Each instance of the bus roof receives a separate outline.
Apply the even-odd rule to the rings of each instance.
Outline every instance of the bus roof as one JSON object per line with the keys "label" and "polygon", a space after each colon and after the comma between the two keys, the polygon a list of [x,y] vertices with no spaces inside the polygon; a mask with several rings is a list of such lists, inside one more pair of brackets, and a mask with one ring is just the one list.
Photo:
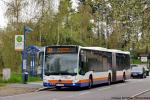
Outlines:
{"label": "bus roof", "polygon": [[111,52],[118,53],[126,54],[130,54],[130,52],[126,51],[119,50],[115,49],[109,49],[101,47],[85,47],[78,45],[52,45],[48,46],[45,47],[49,47],[60,47],[58,46],[63,47],[78,47],[82,49],[92,50],[101,51]]}
{"label": "bus roof", "polygon": [[109,49],[101,47],[82,47],[80,48],[90,50],[103,51],[109,52],[120,53],[125,54],[129,54],[131,53],[127,51],[123,51],[114,49]]}

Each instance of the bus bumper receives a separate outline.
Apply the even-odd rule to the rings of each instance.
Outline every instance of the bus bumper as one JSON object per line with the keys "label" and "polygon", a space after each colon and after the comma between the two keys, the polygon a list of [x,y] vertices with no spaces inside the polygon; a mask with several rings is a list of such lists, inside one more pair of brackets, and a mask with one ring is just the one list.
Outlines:
{"label": "bus bumper", "polygon": [[57,84],[49,83],[43,83],[43,86],[46,87],[50,87],[54,86],[59,87],[84,87],[84,85],[80,83],[55,83]]}

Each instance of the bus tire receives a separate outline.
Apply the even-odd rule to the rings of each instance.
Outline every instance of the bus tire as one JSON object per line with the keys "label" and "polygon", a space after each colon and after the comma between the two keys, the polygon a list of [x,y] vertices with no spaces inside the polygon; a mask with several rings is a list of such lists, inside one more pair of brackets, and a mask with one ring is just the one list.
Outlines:
{"label": "bus tire", "polygon": [[57,86],[56,88],[57,90],[61,90],[61,87]]}
{"label": "bus tire", "polygon": [[125,82],[126,78],[126,76],[125,72],[123,73],[123,77],[122,81]]}
{"label": "bus tire", "polygon": [[89,83],[88,88],[91,88],[93,84],[93,79],[91,75],[90,75],[89,79]]}
{"label": "bus tire", "polygon": [[108,85],[111,85],[111,75],[109,73],[108,78]]}

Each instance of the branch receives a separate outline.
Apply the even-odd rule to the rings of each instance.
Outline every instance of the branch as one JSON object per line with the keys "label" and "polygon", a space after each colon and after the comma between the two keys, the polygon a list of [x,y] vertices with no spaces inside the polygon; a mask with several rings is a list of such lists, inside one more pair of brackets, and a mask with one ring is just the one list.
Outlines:
{"label": "branch", "polygon": [[6,0],[1,0],[2,2],[8,6],[10,6],[15,7],[13,5],[8,2],[4,1]]}

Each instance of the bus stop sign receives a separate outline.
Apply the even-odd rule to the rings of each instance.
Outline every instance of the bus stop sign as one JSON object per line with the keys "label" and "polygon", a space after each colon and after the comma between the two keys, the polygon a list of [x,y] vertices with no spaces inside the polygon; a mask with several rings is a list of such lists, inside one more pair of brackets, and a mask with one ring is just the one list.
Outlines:
{"label": "bus stop sign", "polygon": [[15,35],[15,50],[18,51],[22,51],[24,48],[24,35]]}

